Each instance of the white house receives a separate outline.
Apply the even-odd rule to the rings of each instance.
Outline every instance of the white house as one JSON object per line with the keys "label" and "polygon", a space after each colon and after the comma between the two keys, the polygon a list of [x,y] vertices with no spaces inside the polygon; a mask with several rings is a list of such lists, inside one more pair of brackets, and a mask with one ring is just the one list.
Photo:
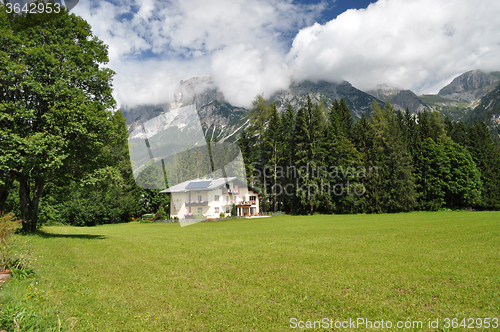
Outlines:
{"label": "white house", "polygon": [[205,218],[219,218],[222,211],[226,216],[230,215],[233,203],[236,205],[237,212],[237,216],[249,216],[258,215],[260,211],[258,198],[263,196],[259,191],[251,187],[236,177],[230,177],[226,178],[206,179],[185,181],[160,192],[171,194],[170,213],[171,218],[176,217],[180,219],[190,219],[201,213]]}

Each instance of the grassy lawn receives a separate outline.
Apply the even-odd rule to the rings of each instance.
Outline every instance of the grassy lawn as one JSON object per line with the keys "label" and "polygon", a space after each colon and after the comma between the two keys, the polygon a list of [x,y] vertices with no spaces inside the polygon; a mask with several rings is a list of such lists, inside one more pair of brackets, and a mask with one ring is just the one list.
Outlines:
{"label": "grassy lawn", "polygon": [[[56,308],[61,322],[76,321],[73,331],[226,331],[231,330],[254,331],[288,331],[291,317],[304,321],[326,318],[336,320],[363,318],[374,321],[423,321],[423,330],[428,330],[428,320],[439,319],[440,329],[444,326],[444,318],[500,318],[500,212],[416,212],[405,214],[288,216],[203,223],[181,228],[178,224],[144,224],[134,223],[83,228],[69,227],[45,227],[41,236],[32,236],[31,240],[37,257],[38,276],[24,281],[13,280],[5,287],[1,305],[7,306],[9,297],[36,288],[39,293],[33,296],[39,306]],[[57,328],[57,316],[53,313],[51,318]],[[360,326],[357,331],[368,330]]]}

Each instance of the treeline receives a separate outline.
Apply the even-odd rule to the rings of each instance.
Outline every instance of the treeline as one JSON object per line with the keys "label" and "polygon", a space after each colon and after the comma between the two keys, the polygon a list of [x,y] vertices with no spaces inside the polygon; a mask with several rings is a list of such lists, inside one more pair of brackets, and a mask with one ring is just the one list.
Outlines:
{"label": "treeline", "polygon": [[308,95],[306,105],[295,110],[290,104],[280,115],[273,103],[268,103],[261,97],[256,97],[250,117],[251,125],[242,133],[238,143],[242,151],[249,183],[263,191],[268,198],[264,208],[302,214],[313,213],[365,213],[402,212],[418,210],[436,210],[444,208],[500,209],[500,149],[493,141],[484,121],[469,126],[461,122],[456,123],[442,117],[436,112],[423,112],[413,115],[408,110],[396,112],[389,102],[383,107],[374,102],[369,120],[364,114],[360,120],[355,122],[344,100],[336,101],[328,109],[321,103],[314,105]]}

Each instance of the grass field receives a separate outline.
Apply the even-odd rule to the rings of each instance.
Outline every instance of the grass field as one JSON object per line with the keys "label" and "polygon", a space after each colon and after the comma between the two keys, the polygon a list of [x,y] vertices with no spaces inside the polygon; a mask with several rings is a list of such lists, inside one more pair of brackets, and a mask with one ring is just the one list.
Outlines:
{"label": "grass field", "polygon": [[[134,223],[83,228],[69,227],[45,227],[41,235],[30,237],[37,259],[38,276],[24,281],[13,280],[3,289],[2,307],[9,307],[9,300],[23,298],[30,309],[57,327],[58,315],[63,324],[76,324],[72,330],[83,331],[284,331],[291,330],[291,318],[306,322],[325,318],[342,321],[361,317],[373,321],[423,321],[423,327],[404,330],[444,330],[444,318],[458,318],[458,324],[464,318],[500,318],[500,212],[422,212],[402,214],[356,215],[281,216],[258,219],[243,219],[197,224],[182,228],[177,224],[144,224]],[[439,329],[428,329],[429,320],[439,319]],[[46,308],[54,308],[44,316]],[[355,331],[368,330],[360,326]]]}

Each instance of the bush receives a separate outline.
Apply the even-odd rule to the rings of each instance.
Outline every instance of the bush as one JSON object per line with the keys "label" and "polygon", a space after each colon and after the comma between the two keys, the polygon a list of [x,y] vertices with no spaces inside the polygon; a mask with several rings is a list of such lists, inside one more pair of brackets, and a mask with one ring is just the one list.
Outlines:
{"label": "bush", "polygon": [[166,213],[163,208],[163,206],[160,206],[155,216],[155,220],[159,220],[166,219],[167,214]]}
{"label": "bush", "polygon": [[203,215],[202,213],[195,213],[194,215],[194,219],[202,220],[206,219]]}
{"label": "bush", "polygon": [[10,263],[12,259],[11,253],[12,249],[13,242],[11,235],[14,234],[19,227],[21,221],[15,217],[13,213],[9,213],[7,214],[0,214],[0,271],[4,271]]}
{"label": "bush", "polygon": [[225,217],[225,213],[224,212],[220,212],[219,218],[220,216],[220,218],[224,218]]}

